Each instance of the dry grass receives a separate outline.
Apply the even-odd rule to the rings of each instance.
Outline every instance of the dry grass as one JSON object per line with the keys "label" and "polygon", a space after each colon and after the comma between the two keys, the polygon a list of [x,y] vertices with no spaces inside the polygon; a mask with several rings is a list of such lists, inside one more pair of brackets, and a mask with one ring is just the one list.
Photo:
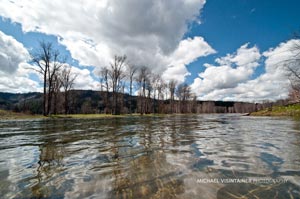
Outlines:
{"label": "dry grass", "polygon": [[68,115],[63,114],[60,114],[56,115],[51,115],[51,118],[68,118],[83,119],[104,118],[110,118],[123,117],[126,115],[119,115],[103,114],[66,114]]}
{"label": "dry grass", "polygon": [[287,116],[300,117],[300,105],[299,103],[297,104],[290,105],[284,106],[275,106],[271,108],[266,109],[256,112],[251,113],[250,115],[253,116]]}
{"label": "dry grass", "polygon": [[[138,114],[124,114],[120,115],[102,114],[66,114],[68,115],[63,114],[51,115],[48,117],[46,117],[42,115],[34,115],[23,113],[17,113],[12,111],[0,110],[0,120],[17,119],[37,119],[41,118],[46,119],[64,119],[68,118],[79,119],[99,119],[104,118],[102,119],[111,118],[115,118],[134,117],[139,117],[142,115]],[[142,116],[149,116],[161,116],[164,114],[147,114]]]}
{"label": "dry grass", "polygon": [[40,115],[34,115],[22,113],[17,113],[12,111],[0,110],[0,120],[17,119],[38,119],[45,118],[44,116]]}
{"label": "dry grass", "polygon": [[143,114],[145,115],[138,114],[134,113],[136,114],[123,114],[119,115],[105,114],[69,114],[65,115],[65,114],[52,115],[49,117],[54,118],[66,118],[83,119],[89,119],[106,118],[116,118],[133,117],[149,117],[153,116],[158,117],[167,115],[165,114]]}

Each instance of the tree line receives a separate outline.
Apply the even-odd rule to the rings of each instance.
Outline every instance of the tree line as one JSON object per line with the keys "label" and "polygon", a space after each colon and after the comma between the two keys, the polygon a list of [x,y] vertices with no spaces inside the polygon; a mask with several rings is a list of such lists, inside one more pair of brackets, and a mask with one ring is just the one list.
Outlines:
{"label": "tree line", "polygon": [[[153,73],[147,66],[136,66],[128,63],[126,55],[121,56],[115,55],[112,61],[109,65],[102,67],[98,73],[100,94],[98,112],[115,115],[137,113],[143,114],[156,113],[192,113],[207,112],[202,107],[199,111],[199,103],[195,94],[191,91],[191,87],[185,83],[180,84],[175,80],[164,81],[159,74]],[[45,116],[52,114],[62,113],[67,114],[79,111],[70,111],[70,104],[72,104],[72,91],[77,75],[72,71],[72,67],[66,63],[66,58],[62,56],[58,50],[54,48],[53,44],[48,42],[40,42],[39,46],[31,55],[32,69],[41,74],[43,81],[43,98],[42,102],[43,112]],[[287,72],[287,76],[291,83],[291,87],[290,98],[298,102],[300,97],[300,76],[299,63],[300,47],[296,42],[294,48],[289,50],[294,51],[295,57],[285,61],[285,67]],[[258,109],[263,106],[250,106],[249,112]],[[237,112],[228,110],[223,110],[223,112]],[[210,106],[208,102],[205,106]],[[213,112],[218,112],[216,108]]]}
{"label": "tree line", "polygon": [[[179,113],[195,113],[199,114],[206,113],[248,113],[266,108],[271,108],[276,105],[285,105],[289,102],[285,100],[278,101],[275,103],[266,101],[262,103],[231,102],[229,101],[206,101],[192,100],[188,101],[186,105],[182,107],[182,102],[175,99],[173,104],[170,99],[166,100],[156,100],[154,107],[152,102],[149,104],[148,113],[158,113],[162,114]],[[80,90],[73,90],[75,89],[69,91],[69,97],[70,95],[68,113],[73,114],[94,114],[105,113],[107,109],[105,102],[106,91]],[[12,93],[0,93],[0,109],[7,110],[12,110],[16,112],[21,112],[31,114],[42,114],[43,112],[42,102],[44,94],[35,92],[35,93],[16,94]],[[132,113],[139,113],[140,106],[139,101],[139,96],[131,96],[128,94],[120,94],[120,114],[129,114],[129,107],[131,107]],[[64,93],[60,92],[57,96],[57,114],[64,114]],[[112,99],[112,92],[109,93],[109,98]],[[54,110],[53,105],[51,110]]]}
{"label": "tree line", "polygon": [[[188,111],[188,101],[192,100],[196,101],[196,96],[191,92],[191,88],[186,84],[178,84],[176,80],[171,80],[167,83],[157,74],[152,73],[149,68],[144,66],[140,67],[130,65],[126,63],[126,56],[115,56],[113,62],[107,67],[103,67],[99,73],[101,89],[99,89],[105,93],[104,99],[105,113],[119,114],[122,113],[138,113],[142,114],[155,113],[161,113],[166,99],[170,102],[170,108],[169,113],[173,113],[178,112],[182,113],[191,112],[191,110]],[[129,93],[128,106],[125,112],[124,109],[124,94]],[[175,111],[174,104],[176,98],[179,103],[180,109]],[[136,99],[135,109],[133,109],[133,96],[136,95]],[[111,98],[109,97],[111,92]]]}
{"label": "tree line", "polygon": [[[162,107],[165,103],[164,99],[169,101],[170,107],[167,113],[183,113],[192,112],[189,104],[191,100],[196,101],[196,96],[191,92],[191,88],[186,84],[178,84],[177,80],[172,80],[167,83],[157,74],[152,73],[148,67],[144,66],[139,66],[129,65],[126,56],[118,56],[116,55],[111,63],[107,66],[102,67],[98,74],[100,86],[100,92],[103,98],[102,109],[104,113],[116,115],[123,113],[138,113],[142,114],[155,113],[161,113]],[[72,70],[71,66],[65,63],[66,59],[62,57],[58,50],[54,48],[53,43],[40,42],[38,49],[31,54],[31,62],[34,67],[32,69],[40,73],[43,78],[43,114],[45,115],[61,113],[62,111],[58,109],[58,104],[63,99],[64,114],[70,113],[70,94],[77,76]],[[124,97],[125,93],[129,93],[128,105],[124,105]],[[136,94],[135,107],[133,105],[133,98]],[[58,96],[63,95],[63,98]]]}

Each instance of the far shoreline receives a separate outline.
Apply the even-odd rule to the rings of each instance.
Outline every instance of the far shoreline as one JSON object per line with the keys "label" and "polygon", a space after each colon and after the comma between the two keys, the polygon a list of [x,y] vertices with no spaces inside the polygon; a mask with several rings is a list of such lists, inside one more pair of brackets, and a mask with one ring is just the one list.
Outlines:
{"label": "far shoreline", "polygon": [[[154,113],[146,114],[141,114],[137,113],[129,114],[123,114],[117,115],[98,113],[100,114],[60,114],[45,116],[37,114],[21,113],[11,111],[7,110],[0,110],[0,120],[5,120],[40,119],[103,119],[114,118],[137,117],[149,117],[153,116],[158,117],[165,116],[188,115],[196,115],[192,113],[182,114],[152,114]],[[300,117],[300,103],[290,104],[292,105],[279,106],[275,106],[261,110],[256,112],[248,113],[239,113],[243,116],[257,116],[280,117]],[[217,113],[205,113],[208,114],[219,114]],[[204,113],[196,114],[197,115],[201,115]],[[221,113],[224,114],[231,114],[229,113]]]}

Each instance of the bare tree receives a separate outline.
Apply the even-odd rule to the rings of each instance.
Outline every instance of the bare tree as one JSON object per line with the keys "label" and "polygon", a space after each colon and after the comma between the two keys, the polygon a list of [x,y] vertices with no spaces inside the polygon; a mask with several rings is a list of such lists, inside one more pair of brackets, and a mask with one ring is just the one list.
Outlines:
{"label": "bare tree", "polygon": [[69,104],[70,90],[73,88],[74,82],[77,76],[77,74],[72,73],[72,69],[71,66],[67,65],[64,65],[64,67],[62,71],[61,70],[60,79],[61,87],[63,88],[64,94],[64,113],[67,114],[69,113]]}
{"label": "bare tree", "polygon": [[190,112],[188,109],[188,104],[189,104],[188,102],[190,99],[192,95],[191,93],[191,89],[190,86],[185,83],[184,84],[180,84],[177,89],[176,92],[177,96],[179,100],[179,110],[181,113],[185,113]]}
{"label": "bare tree", "polygon": [[289,101],[293,103],[296,102],[298,102],[300,98],[300,88],[298,87],[299,88],[295,87],[297,88],[293,87],[295,88],[290,89],[289,96]]}
{"label": "bare tree", "polygon": [[132,65],[128,65],[127,73],[129,80],[129,93],[130,97],[129,102],[129,112],[131,115],[132,111],[132,94],[133,86],[134,76],[137,70],[137,67]]}
{"label": "bare tree", "polygon": [[288,76],[291,86],[290,93],[289,97],[293,96],[293,98],[291,98],[292,102],[298,102],[300,100],[300,96],[296,94],[300,92],[300,70],[297,68],[287,67],[288,69]]}
{"label": "bare tree", "polygon": [[159,92],[161,92],[161,88],[162,80],[160,76],[161,75],[155,74],[152,75],[152,81],[151,79],[152,84],[153,94],[153,113],[154,113],[158,110],[157,107],[158,107],[157,104],[157,97],[159,100]]}
{"label": "bare tree", "polygon": [[[299,40],[294,40],[293,46],[289,49],[292,55],[289,59],[284,61],[285,62],[284,65],[286,69],[288,78],[290,80],[291,86],[291,92],[294,93],[299,93],[300,91],[300,44]],[[300,99],[295,99],[294,97],[294,101],[299,101]],[[299,36],[296,37],[299,38]]]}
{"label": "bare tree", "polygon": [[62,86],[59,74],[57,74],[54,76],[53,85],[53,98],[54,96],[53,101],[53,113],[56,114],[57,114],[58,110],[57,112],[58,103],[58,99],[60,92],[61,84]]}
{"label": "bare tree", "polygon": [[113,115],[120,114],[120,108],[118,105],[118,99],[119,93],[122,87],[122,81],[125,77],[124,67],[125,67],[126,56],[116,56],[115,54],[114,60],[110,65],[110,67],[108,71],[109,78],[111,79],[112,95],[113,99],[112,108],[112,113]]}
{"label": "bare tree", "polygon": [[155,89],[157,89],[158,105],[158,113],[161,113],[161,107],[163,103],[164,99],[164,90],[166,87],[166,83],[160,78],[159,77],[157,84],[157,88]]}
{"label": "bare tree", "polygon": [[177,84],[177,81],[175,80],[170,80],[168,86],[168,87],[170,94],[170,101],[171,109],[171,113],[174,113],[174,106],[175,96],[175,92]]}
{"label": "bare tree", "polygon": [[140,110],[140,114],[142,114],[146,113],[146,89],[148,78],[149,72],[148,68],[144,66],[139,69],[139,72],[137,77],[137,81],[139,88],[139,96]]}
{"label": "bare tree", "polygon": [[153,75],[149,70],[148,72],[145,84],[146,92],[147,92],[145,102],[145,111],[147,114],[151,112],[151,94],[153,91]]}
{"label": "bare tree", "polygon": [[103,67],[101,70],[99,76],[100,74],[101,91],[103,86],[104,87],[105,87],[104,105],[105,109],[106,110],[104,110],[106,114],[109,112],[109,92],[110,88],[109,84],[110,86],[109,79],[109,71],[107,67]]}
{"label": "bare tree", "polygon": [[54,49],[52,43],[49,42],[47,43],[43,41],[39,43],[39,47],[35,52],[31,53],[31,60],[34,65],[38,67],[36,68],[31,68],[34,70],[40,73],[43,77],[43,91],[44,95],[43,100],[43,113],[45,116],[50,114],[53,94],[53,82],[54,84],[55,77],[58,73],[61,66],[64,61],[61,59],[59,51]]}

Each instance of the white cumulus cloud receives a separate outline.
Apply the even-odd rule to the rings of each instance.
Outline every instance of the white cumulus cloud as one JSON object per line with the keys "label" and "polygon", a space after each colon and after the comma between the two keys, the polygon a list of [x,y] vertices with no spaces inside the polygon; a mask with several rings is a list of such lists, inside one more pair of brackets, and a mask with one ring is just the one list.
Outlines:
{"label": "white cumulus cloud", "polygon": [[[152,69],[154,72],[161,73],[171,67],[185,68],[182,65],[189,63],[198,57],[193,57],[198,54],[202,56],[209,54],[204,48],[204,52],[195,52],[191,54],[181,47],[186,45],[191,42],[195,44],[208,45],[201,37],[191,40],[181,41],[184,35],[187,31],[187,24],[194,21],[198,21],[197,17],[205,4],[205,0],[175,0],[169,1],[155,0],[151,1],[147,0],[112,0],[66,1],[54,0],[50,1],[30,0],[24,0],[20,1],[1,1],[0,12],[3,17],[11,19],[14,22],[20,23],[24,32],[34,31],[59,36],[59,42],[66,46],[74,59],[78,60],[80,64],[90,66],[101,67],[109,64],[112,57],[116,54],[121,55],[126,54],[130,63],[140,66],[146,66]],[[170,63],[170,55],[179,56],[181,64]],[[184,51],[185,55],[179,55],[175,53],[176,49],[180,49]],[[194,47],[201,50],[206,46]],[[184,78],[185,73],[179,78]],[[99,70],[96,68],[95,73]]]}
{"label": "white cumulus cloud", "polygon": [[182,40],[179,44],[177,48],[170,56],[165,58],[166,59],[165,63],[169,66],[163,75],[164,79],[169,80],[174,79],[178,81],[179,83],[183,83],[184,81],[185,76],[189,75],[190,74],[185,66],[193,62],[198,58],[212,54],[217,52],[201,37],[194,37],[193,39],[189,38]]}
{"label": "white cumulus cloud", "polygon": [[[228,56],[215,60],[220,64],[228,64],[224,66],[214,66],[210,64],[206,64],[206,69],[203,73],[199,74],[199,78],[195,79],[192,85],[193,90],[195,91],[200,99],[207,100],[216,100],[261,102],[265,100],[275,100],[288,98],[290,83],[287,76],[286,69],[287,60],[292,60],[295,58],[296,52],[292,50],[295,45],[300,45],[300,40],[295,40],[293,39],[286,42],[282,42],[276,47],[262,53],[265,59],[264,63],[265,72],[255,79],[251,79],[251,74],[253,74],[253,70],[258,64],[260,57],[259,51],[256,47],[250,48],[242,48],[238,49],[236,55],[226,55]],[[230,66],[235,60],[236,67]],[[248,55],[250,56],[238,56],[242,54]],[[238,69],[242,67],[243,69]]]}
{"label": "white cumulus cloud", "polygon": [[11,36],[7,35],[0,31],[0,92],[27,92],[40,91],[40,87],[38,83],[34,81],[29,78],[30,72],[31,71],[27,68],[31,67],[26,63],[29,59],[29,54],[27,50],[23,45],[23,44],[19,42]]}
{"label": "white cumulus cloud", "polygon": [[89,90],[89,89],[94,90],[99,90],[100,84],[100,83],[93,79],[91,73],[88,69],[80,69],[76,67],[72,66],[71,70],[72,72],[72,74],[76,75],[76,77],[74,81],[74,85],[73,87],[74,89]]}
{"label": "white cumulus cloud", "polygon": [[32,66],[26,63],[20,63],[18,67],[14,73],[8,73],[1,71],[0,72],[0,92],[20,93],[35,92],[40,92],[42,91],[41,86],[38,82],[31,79],[30,78],[30,72],[28,68]]}
{"label": "white cumulus cloud", "polygon": [[29,59],[29,54],[25,47],[11,36],[4,34],[1,30],[0,32],[0,71],[7,73],[13,73],[18,69],[18,65],[22,62],[23,62]]}
{"label": "white cumulus cloud", "polygon": [[211,92],[216,93],[216,90],[220,90],[229,89],[235,88],[238,84],[245,82],[249,79],[254,72],[255,68],[259,65],[258,61],[259,62],[261,55],[258,48],[255,46],[250,48],[248,43],[240,47],[235,54],[229,54],[224,57],[218,58],[215,60],[218,65],[205,64],[206,70],[198,75],[200,76],[196,78],[191,86],[194,92],[202,99],[214,99],[216,100],[222,98],[222,95],[212,96]]}

